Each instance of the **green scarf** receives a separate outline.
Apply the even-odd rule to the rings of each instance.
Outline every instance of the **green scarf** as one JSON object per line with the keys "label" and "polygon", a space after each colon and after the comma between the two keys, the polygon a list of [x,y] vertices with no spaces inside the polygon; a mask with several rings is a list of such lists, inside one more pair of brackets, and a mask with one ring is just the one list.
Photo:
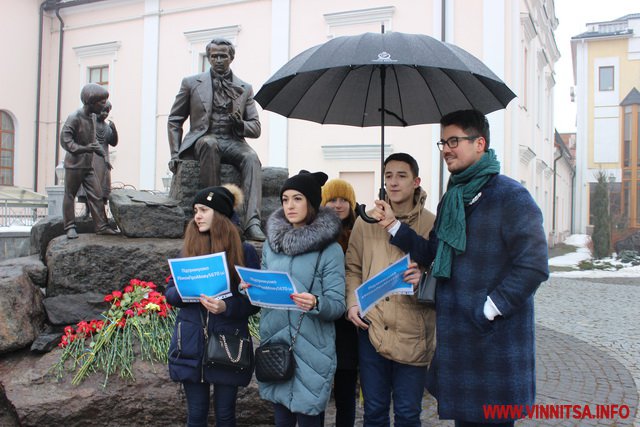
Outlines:
{"label": "green scarf", "polygon": [[500,164],[496,157],[493,149],[489,149],[476,163],[459,173],[451,175],[447,186],[447,190],[443,197],[437,221],[436,230],[439,241],[433,268],[433,275],[438,278],[450,278],[453,255],[463,253],[466,248],[466,225],[465,206],[473,199],[492,176],[500,172]]}

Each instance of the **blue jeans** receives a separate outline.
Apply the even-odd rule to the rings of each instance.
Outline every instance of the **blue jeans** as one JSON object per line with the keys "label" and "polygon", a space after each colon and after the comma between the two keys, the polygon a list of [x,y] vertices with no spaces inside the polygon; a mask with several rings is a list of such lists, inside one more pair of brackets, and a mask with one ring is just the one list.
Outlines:
{"label": "blue jeans", "polygon": [[276,427],[295,427],[296,423],[300,427],[322,427],[324,424],[324,412],[314,416],[291,412],[288,408],[281,404],[273,403],[274,410],[275,422]]}
{"label": "blue jeans", "polygon": [[[188,413],[187,422],[187,427],[206,427],[208,424],[208,418],[210,402],[210,383],[190,383],[184,382],[183,385],[186,397]],[[214,409],[216,422],[216,426],[221,427],[235,427],[236,423],[235,410],[238,387],[218,384],[213,384],[214,390]]]}
{"label": "blue jeans", "polygon": [[425,387],[427,367],[418,367],[400,363],[387,359],[378,354],[370,342],[367,331],[358,330],[360,379],[364,400],[364,427],[385,426],[390,426],[389,410],[391,401],[393,397],[394,427],[421,427],[420,417],[422,406],[422,400]]}

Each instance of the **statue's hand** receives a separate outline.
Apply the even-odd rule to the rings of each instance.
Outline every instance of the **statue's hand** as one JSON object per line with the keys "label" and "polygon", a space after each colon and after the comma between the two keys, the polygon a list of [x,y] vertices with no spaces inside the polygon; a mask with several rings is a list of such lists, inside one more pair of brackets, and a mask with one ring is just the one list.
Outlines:
{"label": "statue's hand", "polygon": [[230,115],[230,120],[231,120],[234,132],[236,134],[239,136],[243,136],[244,132],[244,121],[242,115],[242,114],[238,109],[231,114]]}
{"label": "statue's hand", "polygon": [[105,157],[105,153],[104,150],[100,144],[96,142],[93,143],[89,145],[89,147],[90,150],[101,157]]}
{"label": "statue's hand", "polygon": [[236,125],[242,124],[243,123],[243,119],[242,114],[239,110],[235,110],[234,112],[230,114],[230,118],[234,123]]}
{"label": "statue's hand", "polygon": [[168,167],[170,171],[174,174],[177,172],[177,167],[180,161],[177,159],[171,159],[168,164]]}
{"label": "statue's hand", "polygon": [[229,115],[229,119],[230,117],[231,121],[237,124],[238,123],[242,123],[242,112],[241,114],[240,110],[237,110],[230,114]]}

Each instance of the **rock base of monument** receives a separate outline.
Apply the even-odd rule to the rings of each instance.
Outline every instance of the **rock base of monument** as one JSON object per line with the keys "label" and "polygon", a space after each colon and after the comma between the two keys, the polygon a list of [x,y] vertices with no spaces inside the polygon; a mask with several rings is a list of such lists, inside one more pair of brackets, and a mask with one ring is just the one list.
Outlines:
{"label": "rock base of monument", "polygon": [[[0,389],[0,426],[17,426],[99,425],[103,426],[138,425],[172,426],[186,424],[186,404],[180,386],[169,379],[167,366],[138,360],[134,364],[135,382],[114,377],[103,387],[104,377],[94,374],[78,386],[71,385],[71,376],[58,380],[48,371],[59,359],[61,350],[55,348],[63,325],[75,325],[78,321],[96,319],[105,308],[102,298],[107,294],[120,289],[133,278],[154,282],[162,289],[169,274],[167,259],[180,256],[185,222],[192,216],[192,203],[195,193],[201,189],[198,183],[199,168],[197,162],[183,162],[173,182],[169,199],[149,193],[115,189],[111,194],[110,206],[117,226],[123,231],[121,236],[97,236],[91,218],[76,218],[76,228],[80,236],[71,240],[66,238],[61,217],[52,217],[39,222],[32,229],[30,240],[30,256],[0,262]],[[248,387],[239,389],[237,416],[239,426],[273,425],[272,403],[261,400],[254,380]],[[280,207],[279,190],[289,174],[285,168],[263,168],[262,227],[272,212]],[[231,166],[223,165],[223,182],[233,182],[240,187],[240,174]],[[260,255],[262,242],[252,242]],[[209,423],[214,424],[213,410]],[[32,351],[25,350],[35,342]]]}

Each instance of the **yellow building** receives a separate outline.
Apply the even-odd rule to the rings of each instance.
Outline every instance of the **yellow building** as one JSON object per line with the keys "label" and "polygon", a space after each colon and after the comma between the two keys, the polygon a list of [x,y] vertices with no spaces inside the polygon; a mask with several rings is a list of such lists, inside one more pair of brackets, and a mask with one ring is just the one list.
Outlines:
{"label": "yellow building", "polygon": [[576,207],[574,220],[577,232],[585,233],[593,223],[591,219],[590,196],[595,186],[597,174],[602,170],[608,175],[611,191],[612,218],[617,229],[640,228],[640,146],[638,137],[640,94],[640,12],[613,20],[587,24],[587,31],[571,38],[574,74],[576,86],[577,110]]}

